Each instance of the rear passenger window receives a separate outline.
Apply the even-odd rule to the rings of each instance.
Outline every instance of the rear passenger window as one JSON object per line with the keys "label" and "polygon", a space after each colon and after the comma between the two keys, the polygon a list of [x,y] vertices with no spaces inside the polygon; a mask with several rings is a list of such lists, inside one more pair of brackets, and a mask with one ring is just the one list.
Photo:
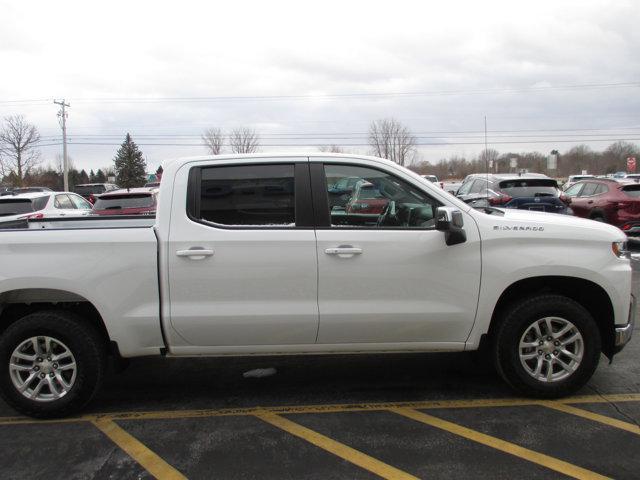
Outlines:
{"label": "rear passenger window", "polygon": [[587,183],[584,187],[580,195],[581,197],[585,197],[594,195],[596,191],[598,184],[592,183]]}
{"label": "rear passenger window", "polygon": [[606,185],[602,184],[598,184],[598,185],[595,192],[596,195],[601,194],[608,192],[608,188]]}
{"label": "rear passenger window", "polygon": [[199,220],[226,226],[260,226],[295,227],[294,164],[277,165],[255,165],[210,167],[202,168],[200,172],[200,181],[199,208],[195,208]]}

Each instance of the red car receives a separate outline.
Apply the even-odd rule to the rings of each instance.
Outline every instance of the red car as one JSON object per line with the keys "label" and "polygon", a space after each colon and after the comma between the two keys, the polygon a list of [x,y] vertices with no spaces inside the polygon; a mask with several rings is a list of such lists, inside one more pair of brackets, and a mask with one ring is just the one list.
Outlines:
{"label": "red car", "polygon": [[157,204],[157,189],[141,188],[132,188],[113,191],[98,196],[93,207],[93,214],[102,215],[155,215]]}
{"label": "red car", "polygon": [[608,223],[618,227],[629,235],[640,234],[640,183],[632,181],[593,178],[588,180],[584,180],[574,184],[565,191],[565,195],[569,196],[572,200],[570,206],[576,216],[587,218]]}
{"label": "red car", "polygon": [[384,211],[389,201],[379,190],[374,184],[364,180],[357,183],[352,197],[348,202],[345,208],[347,213],[352,214],[368,214],[379,215]]}

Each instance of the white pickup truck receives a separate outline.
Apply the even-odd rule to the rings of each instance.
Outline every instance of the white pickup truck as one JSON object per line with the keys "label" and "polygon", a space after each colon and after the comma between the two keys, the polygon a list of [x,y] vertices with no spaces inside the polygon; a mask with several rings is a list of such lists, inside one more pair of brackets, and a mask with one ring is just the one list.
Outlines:
{"label": "white pickup truck", "polygon": [[2,397],[19,412],[38,417],[60,416],[79,410],[94,396],[103,378],[107,358],[163,355],[167,357],[288,354],[463,351],[486,346],[505,381],[522,394],[543,398],[564,396],[583,386],[593,374],[602,352],[610,358],[630,340],[635,316],[630,265],[623,232],[611,226],[570,216],[491,208],[475,210],[411,171],[379,158],[324,154],[297,156],[264,154],[183,159],[165,164],[156,218],[27,220],[0,230],[0,389]]}

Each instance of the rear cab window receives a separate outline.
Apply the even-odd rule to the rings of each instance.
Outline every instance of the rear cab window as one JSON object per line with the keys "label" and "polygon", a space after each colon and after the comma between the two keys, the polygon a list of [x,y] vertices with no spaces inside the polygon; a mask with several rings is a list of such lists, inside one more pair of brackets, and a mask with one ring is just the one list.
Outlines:
{"label": "rear cab window", "polygon": [[[301,208],[301,194],[297,192],[296,185],[305,186],[303,194],[310,196],[308,178],[308,163],[254,164],[195,167],[191,169],[188,192],[188,215],[194,221],[208,225],[224,228],[293,228],[309,224],[308,216],[311,206],[310,198],[306,200],[306,204]],[[303,221],[303,215],[308,217]]]}

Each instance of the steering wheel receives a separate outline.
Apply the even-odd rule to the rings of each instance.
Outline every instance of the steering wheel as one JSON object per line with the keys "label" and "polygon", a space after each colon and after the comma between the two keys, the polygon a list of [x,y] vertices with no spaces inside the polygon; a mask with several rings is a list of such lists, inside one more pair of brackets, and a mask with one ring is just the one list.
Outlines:
{"label": "steering wheel", "polygon": [[395,202],[396,201],[390,200],[387,204],[383,212],[378,218],[376,226],[378,227],[385,226],[388,220],[392,218],[397,218],[397,214]]}

